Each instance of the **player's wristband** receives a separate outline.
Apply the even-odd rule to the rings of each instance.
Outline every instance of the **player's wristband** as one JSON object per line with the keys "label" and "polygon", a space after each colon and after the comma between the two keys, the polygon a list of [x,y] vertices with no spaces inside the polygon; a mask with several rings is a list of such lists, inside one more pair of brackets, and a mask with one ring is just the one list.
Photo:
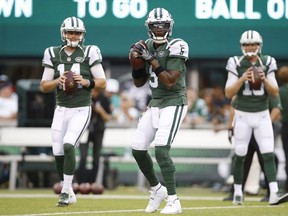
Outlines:
{"label": "player's wristband", "polygon": [[143,68],[141,68],[137,70],[133,69],[132,70],[132,77],[135,79],[139,79],[146,76],[145,69]]}
{"label": "player's wristband", "polygon": [[86,87],[89,88],[90,84],[91,83],[89,79],[86,79],[88,84]]}
{"label": "player's wristband", "polygon": [[157,77],[158,77],[160,73],[164,72],[164,68],[162,66],[158,66],[160,67],[157,67],[154,71]]}
{"label": "player's wristband", "polygon": [[94,79],[88,79],[88,83],[89,83],[88,87],[89,89],[93,89],[95,87],[95,83]]}

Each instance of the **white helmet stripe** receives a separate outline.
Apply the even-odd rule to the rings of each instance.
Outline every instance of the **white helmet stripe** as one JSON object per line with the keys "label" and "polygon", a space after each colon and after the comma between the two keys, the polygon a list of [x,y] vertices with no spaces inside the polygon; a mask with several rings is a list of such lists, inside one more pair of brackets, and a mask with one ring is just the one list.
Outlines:
{"label": "white helmet stripe", "polygon": [[163,16],[162,9],[162,8],[158,8],[159,10],[159,14],[158,12],[159,15],[160,20]]}
{"label": "white helmet stripe", "polygon": [[163,17],[163,13],[162,8],[158,8],[154,9],[154,18],[157,19],[161,19]]}

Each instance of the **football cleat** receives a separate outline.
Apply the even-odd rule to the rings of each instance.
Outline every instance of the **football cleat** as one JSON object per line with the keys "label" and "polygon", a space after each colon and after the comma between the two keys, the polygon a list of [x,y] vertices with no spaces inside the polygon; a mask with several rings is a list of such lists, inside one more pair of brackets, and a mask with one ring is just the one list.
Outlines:
{"label": "football cleat", "polygon": [[72,204],[77,202],[77,199],[75,194],[73,191],[69,193],[69,204]]}
{"label": "football cleat", "polygon": [[167,198],[168,195],[166,187],[165,188],[162,184],[158,189],[154,191],[155,190],[150,191],[150,193],[151,193],[149,202],[144,212],[151,213],[157,210],[159,207],[162,201]]}
{"label": "football cleat", "polygon": [[233,201],[233,194],[229,194],[227,197],[223,198],[223,201]]}
{"label": "football cleat", "polygon": [[68,206],[69,204],[69,194],[65,193],[61,193],[59,196],[59,200],[57,206],[61,207],[64,206]]}
{"label": "football cleat", "polygon": [[233,204],[236,205],[243,205],[243,196],[239,195],[234,195],[233,200]]}
{"label": "football cleat", "polygon": [[285,195],[280,196],[276,193],[271,193],[269,199],[269,204],[272,205],[278,205],[285,202],[288,202],[288,193],[284,194]]}
{"label": "football cleat", "polygon": [[269,195],[267,194],[259,201],[262,202],[268,202],[269,200]]}
{"label": "football cleat", "polygon": [[172,198],[168,197],[166,206],[162,209],[160,213],[163,214],[178,214],[182,213],[182,210],[179,198]]}

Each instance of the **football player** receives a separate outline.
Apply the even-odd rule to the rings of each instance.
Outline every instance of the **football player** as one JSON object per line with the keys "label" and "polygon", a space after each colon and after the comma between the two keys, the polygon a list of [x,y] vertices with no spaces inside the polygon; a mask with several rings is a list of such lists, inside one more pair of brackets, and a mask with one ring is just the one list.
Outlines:
{"label": "football player", "polygon": [[[75,17],[68,17],[63,22],[60,28],[60,32],[63,45],[54,47],[50,47],[45,50],[42,64],[44,68],[41,84],[41,91],[45,93],[56,90],[56,105],[51,130],[53,154],[55,155],[56,165],[60,179],[63,184],[63,188],[59,197],[58,206],[67,206],[68,204],[76,202],[76,198],[72,188],[72,182],[74,175],[76,161],[75,156],[75,151],[80,139],[89,123],[91,114],[91,89],[102,90],[106,88],[106,77],[101,63],[102,59],[100,50],[97,46],[93,45],[84,46],[83,43],[85,38],[86,30],[82,20]],[[75,94],[71,96],[67,96],[63,90],[65,87],[65,73],[72,70],[74,79],[78,84],[78,88]]]}
{"label": "football player", "polygon": [[[243,204],[243,193],[242,189],[243,175],[243,166],[249,143],[252,133],[253,133],[263,159],[265,172],[269,185],[270,192],[269,205],[276,205],[288,200],[288,193],[281,197],[278,194],[278,184],[276,180],[276,171],[274,157],[274,137],[271,119],[269,114],[268,99],[268,95],[273,96],[277,96],[279,91],[277,82],[275,76],[275,72],[277,68],[276,60],[272,57],[268,55],[262,55],[261,50],[263,43],[261,35],[256,30],[248,30],[243,33],[240,39],[240,43],[243,54],[242,56],[235,56],[229,58],[226,68],[228,72],[228,76],[225,88],[226,97],[231,98],[235,95],[237,96],[233,105],[235,109],[234,129],[235,155],[233,162],[232,172],[234,176],[234,190],[233,203],[237,205]],[[255,90],[249,87],[249,81],[254,80],[252,66],[257,66],[262,82],[260,90]]]}
{"label": "football player", "polygon": [[[132,76],[136,87],[142,87],[147,81],[153,94],[146,110],[140,118],[132,145],[132,153],[140,169],[148,181],[151,187],[151,191],[150,200],[145,211],[149,213],[156,211],[163,200],[167,199],[166,206],[162,209],[160,213],[165,214],[176,214],[182,212],[181,205],[176,193],[175,168],[169,152],[174,139],[179,128],[187,112],[187,102],[185,78],[186,70],[185,62],[188,58],[188,46],[186,42],[179,38],[175,39],[171,38],[173,26],[174,22],[169,12],[163,8],[155,8],[149,13],[145,22],[149,37],[146,41],[147,47],[139,42],[133,45],[130,52],[136,52],[138,56],[146,61],[144,67],[137,70],[132,67]],[[161,171],[165,186],[161,184],[156,176],[151,157],[148,152],[149,147],[153,143],[155,147],[155,156]]]}

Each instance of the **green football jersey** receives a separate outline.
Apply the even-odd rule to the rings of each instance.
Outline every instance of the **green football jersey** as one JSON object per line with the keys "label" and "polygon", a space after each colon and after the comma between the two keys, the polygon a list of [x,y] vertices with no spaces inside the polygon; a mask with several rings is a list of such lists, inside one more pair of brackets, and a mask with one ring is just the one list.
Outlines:
{"label": "green football jersey", "polygon": [[[245,81],[244,85],[240,89],[237,94],[237,98],[235,100],[233,104],[235,109],[247,112],[257,112],[265,110],[269,108],[268,95],[264,87],[263,82],[260,90],[254,90],[250,88],[248,81]],[[253,65],[246,59],[241,56],[235,56],[229,58],[226,68],[229,72],[240,78],[246,70]],[[270,73],[274,73],[277,69],[276,61],[273,57],[265,55],[260,55],[260,59],[256,62],[255,66],[262,69],[266,76]]]}
{"label": "green football jersey", "polygon": [[[84,46],[78,47],[70,56],[66,53],[62,46],[56,47],[50,47],[45,50],[44,57],[42,62],[42,66],[54,69],[54,79],[58,78],[61,75],[66,71],[70,70],[75,73],[81,74],[84,79],[89,79],[94,78],[89,69],[94,65],[102,62],[102,57],[99,47],[92,45],[88,46]],[[67,97],[64,93],[61,85],[56,88],[56,104],[60,106],[71,108],[76,107],[89,106],[91,103],[91,89],[84,87],[79,83],[78,89],[75,95],[71,98]]]}
{"label": "green football jersey", "polygon": [[185,78],[186,74],[186,67],[185,62],[188,58],[189,48],[187,43],[181,39],[169,39],[167,43],[163,44],[156,49],[154,48],[152,39],[147,39],[146,43],[150,52],[154,54],[162,67],[166,70],[175,70],[180,72],[180,76],[175,86],[170,90],[166,88],[164,84],[161,83],[155,73],[152,69],[152,66],[147,66],[146,71],[149,75],[149,84],[152,94],[152,98],[148,106],[163,108],[163,107],[181,105],[187,105],[186,84]]}

